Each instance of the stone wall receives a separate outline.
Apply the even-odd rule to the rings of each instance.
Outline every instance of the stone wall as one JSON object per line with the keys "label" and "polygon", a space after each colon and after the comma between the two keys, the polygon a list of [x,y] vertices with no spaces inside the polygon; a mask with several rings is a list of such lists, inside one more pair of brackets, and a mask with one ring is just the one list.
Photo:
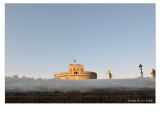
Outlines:
{"label": "stone wall", "polygon": [[93,72],[87,72],[85,70],[83,74],[75,74],[66,72],[58,73],[54,75],[54,78],[58,77],[62,79],[97,79],[97,73]]}

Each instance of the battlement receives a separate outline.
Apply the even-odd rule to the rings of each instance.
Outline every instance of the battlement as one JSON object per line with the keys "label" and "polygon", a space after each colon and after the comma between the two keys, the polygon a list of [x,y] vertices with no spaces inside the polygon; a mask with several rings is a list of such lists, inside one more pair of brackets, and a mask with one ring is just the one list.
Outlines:
{"label": "battlement", "polygon": [[97,73],[93,72],[86,71],[84,70],[84,66],[80,64],[76,64],[74,60],[74,64],[70,64],[68,68],[68,72],[63,72],[55,74],[54,73],[54,78],[58,77],[62,79],[97,79]]}

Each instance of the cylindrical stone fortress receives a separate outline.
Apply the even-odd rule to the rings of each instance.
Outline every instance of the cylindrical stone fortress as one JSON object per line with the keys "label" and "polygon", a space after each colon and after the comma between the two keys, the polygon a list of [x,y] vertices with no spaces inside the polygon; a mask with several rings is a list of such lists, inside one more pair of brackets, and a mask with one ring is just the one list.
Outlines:
{"label": "cylindrical stone fortress", "polygon": [[97,79],[97,73],[88,71],[84,71],[84,66],[79,64],[77,64],[73,63],[75,64],[70,64],[68,68],[68,72],[62,72],[54,74],[54,78],[58,78],[56,77],[63,79]]}

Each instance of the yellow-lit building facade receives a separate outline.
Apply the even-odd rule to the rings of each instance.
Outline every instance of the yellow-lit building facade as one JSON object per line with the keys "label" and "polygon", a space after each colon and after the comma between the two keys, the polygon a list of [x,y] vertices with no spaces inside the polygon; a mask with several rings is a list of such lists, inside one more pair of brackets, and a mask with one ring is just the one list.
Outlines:
{"label": "yellow-lit building facade", "polygon": [[57,77],[61,79],[97,79],[97,73],[88,71],[84,71],[84,66],[79,64],[73,63],[75,64],[70,64],[68,68],[68,72],[62,72],[54,74],[54,78],[58,78]]}

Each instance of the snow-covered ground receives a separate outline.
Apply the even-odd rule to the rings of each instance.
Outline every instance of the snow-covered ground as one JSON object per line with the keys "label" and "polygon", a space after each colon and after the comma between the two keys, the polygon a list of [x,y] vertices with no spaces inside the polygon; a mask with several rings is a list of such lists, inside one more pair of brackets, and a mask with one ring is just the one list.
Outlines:
{"label": "snow-covered ground", "polygon": [[25,78],[11,77],[6,77],[5,80],[5,89],[7,92],[10,91],[23,92],[23,91],[46,92],[58,92],[56,91],[63,92],[89,92],[95,90],[101,90],[106,89],[104,90],[111,89],[127,89],[131,90],[146,89],[154,89],[155,87],[155,79],[149,78],[150,77],[142,78],[123,79],[97,79],[79,80],[70,80],[52,79],[39,79],[29,78],[23,77]]}

